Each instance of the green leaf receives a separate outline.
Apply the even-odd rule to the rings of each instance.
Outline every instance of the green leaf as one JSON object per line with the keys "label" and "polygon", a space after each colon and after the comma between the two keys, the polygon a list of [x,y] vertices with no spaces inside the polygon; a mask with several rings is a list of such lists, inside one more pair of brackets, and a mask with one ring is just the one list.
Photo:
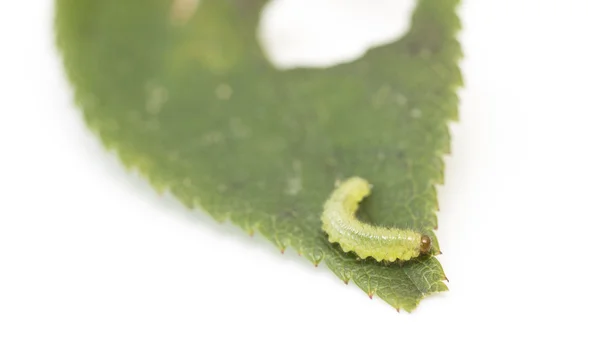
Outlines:
{"label": "green leaf", "polygon": [[401,264],[360,260],[328,242],[320,227],[322,208],[337,180],[360,175],[374,185],[373,193],[361,205],[359,217],[379,225],[435,230],[437,203],[435,185],[443,182],[443,155],[449,151],[448,121],[457,118],[457,89],[462,83],[457,63],[462,53],[455,36],[460,26],[455,10],[459,0],[420,0],[413,15],[411,29],[400,41],[371,50],[358,61],[325,69],[275,70],[265,58],[254,35],[264,0],[204,0],[191,18],[185,19],[186,12],[173,13],[173,0],[57,0],[57,43],[62,52],[67,73],[76,90],[76,99],[90,128],[97,133],[107,148],[115,150],[126,166],[144,174],[158,191],[170,191],[182,202],[192,208],[201,207],[218,220],[228,220],[250,232],[258,231],[282,250],[291,247],[315,264],[323,262],[345,282],[352,280],[371,297],[374,293],[396,308],[411,311],[425,295],[447,290],[444,272],[435,257],[424,257]]}

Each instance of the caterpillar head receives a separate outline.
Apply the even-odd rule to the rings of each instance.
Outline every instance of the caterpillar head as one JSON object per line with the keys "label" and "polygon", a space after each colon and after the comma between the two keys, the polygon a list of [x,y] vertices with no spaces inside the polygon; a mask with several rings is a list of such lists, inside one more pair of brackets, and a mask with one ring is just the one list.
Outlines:
{"label": "caterpillar head", "polygon": [[430,237],[426,235],[422,235],[420,243],[420,252],[423,254],[429,253],[431,249],[432,245],[432,242]]}

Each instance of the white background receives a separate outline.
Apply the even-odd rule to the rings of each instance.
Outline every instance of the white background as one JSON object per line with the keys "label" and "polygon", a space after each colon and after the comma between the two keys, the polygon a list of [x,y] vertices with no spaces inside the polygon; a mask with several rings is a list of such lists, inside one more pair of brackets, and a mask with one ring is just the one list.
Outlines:
{"label": "white background", "polygon": [[[157,196],[144,181],[126,172],[84,127],[53,45],[51,1],[3,1],[0,6],[0,321],[0,360],[208,360],[231,359],[290,360],[382,360],[599,359],[600,310],[600,238],[597,225],[600,213],[600,107],[599,2],[580,0],[535,0],[465,1],[462,7],[465,88],[462,92],[461,122],[453,125],[453,153],[446,161],[446,184],[440,188],[439,238],[445,254],[439,257],[450,279],[450,292],[427,298],[413,314],[399,313],[380,300],[371,300],[353,284],[346,286],[323,266],[317,268],[291,251],[284,255],[260,236],[250,238],[230,225],[219,225],[201,212],[190,213],[168,196]],[[339,0],[286,1],[272,8],[262,31],[274,60],[288,66],[299,62],[324,65],[360,55],[367,44],[388,41],[400,35],[412,4],[393,1]]]}

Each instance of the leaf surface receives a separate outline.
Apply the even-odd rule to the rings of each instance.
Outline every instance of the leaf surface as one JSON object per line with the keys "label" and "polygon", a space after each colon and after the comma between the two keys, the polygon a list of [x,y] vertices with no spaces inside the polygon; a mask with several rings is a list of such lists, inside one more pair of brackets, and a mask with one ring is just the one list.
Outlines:
{"label": "leaf surface", "polygon": [[401,264],[360,260],[328,242],[320,223],[321,210],[336,181],[358,175],[374,185],[373,192],[361,205],[359,217],[377,225],[429,230],[437,228],[437,202],[435,185],[443,183],[443,155],[450,150],[448,121],[457,118],[458,100],[456,90],[462,83],[458,62],[462,54],[456,35],[460,26],[456,11],[458,0],[420,0],[413,15],[411,30],[399,41],[373,49],[357,61],[325,69],[276,70],[266,60],[254,35],[264,0],[203,0],[197,9],[175,9],[172,0],[57,0],[57,42],[86,122],[109,149],[115,150],[125,165],[142,173],[158,191],[168,190],[187,206],[203,208],[219,221],[228,219],[249,232],[258,231],[282,250],[291,247],[315,264],[323,262],[345,282],[352,280],[371,297],[374,293],[396,308],[411,311],[425,295],[447,290],[444,272],[435,257],[424,257]]}

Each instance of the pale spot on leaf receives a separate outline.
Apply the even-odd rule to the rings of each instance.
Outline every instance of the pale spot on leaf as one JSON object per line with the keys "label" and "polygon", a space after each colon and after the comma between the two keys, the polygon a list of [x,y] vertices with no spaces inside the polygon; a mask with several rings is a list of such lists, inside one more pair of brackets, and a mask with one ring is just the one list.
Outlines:
{"label": "pale spot on leaf", "polygon": [[146,106],[145,108],[147,113],[154,115],[159,113],[164,105],[167,101],[169,96],[167,89],[159,85],[153,84],[151,83],[146,86]]}
{"label": "pale spot on leaf", "polygon": [[216,88],[215,93],[218,99],[223,100],[229,100],[233,94],[233,90],[229,84],[223,83]]}
{"label": "pale spot on leaf", "polygon": [[195,13],[201,0],[173,0],[170,11],[170,20],[173,25],[177,26],[181,26],[187,24],[187,23]]}

